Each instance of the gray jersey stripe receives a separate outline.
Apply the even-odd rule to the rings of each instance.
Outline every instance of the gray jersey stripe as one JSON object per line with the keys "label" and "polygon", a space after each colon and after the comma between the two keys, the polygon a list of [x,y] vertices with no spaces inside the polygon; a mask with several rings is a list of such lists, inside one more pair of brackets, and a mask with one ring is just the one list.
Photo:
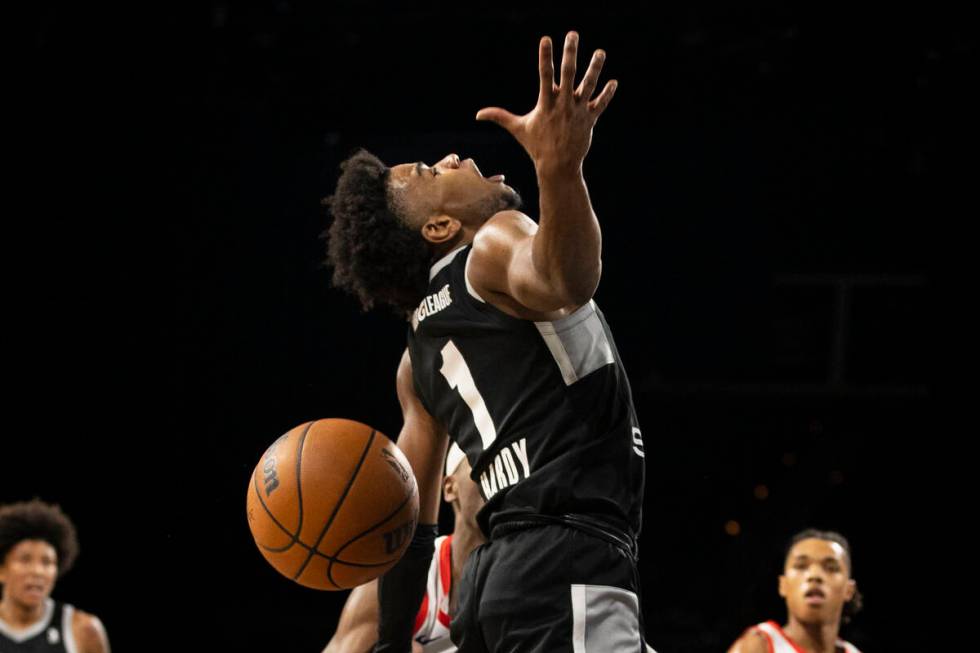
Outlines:
{"label": "gray jersey stripe", "polygon": [[573,629],[572,636],[574,653],[636,653],[648,648],[642,641],[639,628],[639,608],[636,594],[622,588],[598,585],[572,584],[571,597],[573,617]]}
{"label": "gray jersey stripe", "polygon": [[4,620],[0,619],[0,632],[15,642],[21,643],[36,636],[45,630],[51,621],[54,612],[55,604],[53,599],[47,598],[44,605],[44,612],[41,619],[27,629],[20,631],[16,631],[7,624]]}
{"label": "gray jersey stripe", "polygon": [[78,649],[75,640],[72,625],[74,609],[71,605],[64,605],[62,633],[63,631],[64,642],[67,653],[78,653]]}
{"label": "gray jersey stripe", "polygon": [[608,338],[596,310],[594,301],[590,301],[571,314],[555,322],[535,322],[536,327],[544,340],[561,371],[565,384],[570,385],[601,367],[615,362]]}

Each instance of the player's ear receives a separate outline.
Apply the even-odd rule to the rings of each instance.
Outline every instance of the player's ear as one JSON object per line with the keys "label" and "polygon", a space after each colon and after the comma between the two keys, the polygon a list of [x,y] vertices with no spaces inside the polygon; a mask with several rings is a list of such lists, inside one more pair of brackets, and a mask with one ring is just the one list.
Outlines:
{"label": "player's ear", "polygon": [[434,215],[428,219],[422,227],[422,234],[424,239],[433,244],[441,244],[450,241],[456,237],[462,226],[459,220],[447,215]]}
{"label": "player's ear", "polygon": [[857,588],[855,579],[849,579],[845,588],[844,595],[845,602],[851,601],[856,593]]}
{"label": "player's ear", "polygon": [[451,503],[458,498],[458,489],[455,480],[451,474],[444,477],[443,486],[443,498],[446,503]]}
{"label": "player's ear", "polygon": [[781,597],[786,598],[789,592],[787,586],[788,581],[785,575],[780,575],[778,581],[778,592]]}

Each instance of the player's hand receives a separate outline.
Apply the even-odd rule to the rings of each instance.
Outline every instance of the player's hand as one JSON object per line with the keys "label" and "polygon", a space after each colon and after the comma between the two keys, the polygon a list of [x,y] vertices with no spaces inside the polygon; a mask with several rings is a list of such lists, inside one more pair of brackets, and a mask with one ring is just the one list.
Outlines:
{"label": "player's hand", "polygon": [[610,102],[618,84],[616,80],[608,81],[597,97],[593,98],[606,54],[601,49],[594,52],[589,66],[580,84],[575,87],[578,34],[570,31],[566,36],[560,72],[560,82],[555,85],[551,38],[546,36],[541,39],[539,49],[540,88],[537,103],[532,111],[520,117],[498,107],[483,108],[476,115],[476,120],[487,120],[497,123],[511,133],[530,155],[538,170],[578,170],[590,147],[593,126]]}

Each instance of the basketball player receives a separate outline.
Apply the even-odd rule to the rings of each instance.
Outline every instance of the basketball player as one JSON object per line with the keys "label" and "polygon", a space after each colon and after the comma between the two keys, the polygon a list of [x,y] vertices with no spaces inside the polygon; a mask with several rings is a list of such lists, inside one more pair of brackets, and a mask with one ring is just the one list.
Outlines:
{"label": "basketball player", "polygon": [[484,177],[474,161],[451,154],[432,166],[417,161],[390,167],[363,149],[344,162],[335,194],[326,201],[333,214],[328,250],[335,285],[354,293],[365,307],[388,305],[409,318],[408,346],[399,365],[396,386],[405,421],[398,442],[416,473],[420,495],[420,524],[405,556],[379,582],[380,617],[378,651],[407,653],[432,551],[442,457],[450,433],[465,453],[486,504],[476,519],[489,541],[472,552],[466,564],[450,632],[460,651],[643,651],[635,541],[640,528],[645,455],[627,378],[604,316],[592,299],[601,274],[601,232],[582,173],[594,126],[614,95],[615,80],[594,94],[606,53],[597,49],[580,83],[576,86],[578,35],[570,31],[565,40],[559,80],[556,84],[551,40],[544,36],[539,45],[540,90],[535,108],[521,117],[499,108],[483,108],[475,117],[503,126],[527,152],[535,166],[540,198],[539,223],[519,211],[520,197],[499,175]]}
{"label": "basketball player", "polygon": [[797,534],[791,539],[784,561],[784,572],[779,578],[779,593],[786,601],[788,619],[782,628],[774,621],[768,621],[749,628],[729,649],[729,653],[861,653],[853,645],[838,638],[841,620],[847,621],[861,609],[861,596],[852,575],[851,552],[847,541],[840,533],[807,529]]}
{"label": "basketball player", "polygon": [[[454,522],[453,534],[436,538],[435,549],[429,568],[424,598],[415,615],[412,650],[416,653],[450,652],[456,650],[449,638],[450,615],[454,612],[459,580],[464,562],[471,551],[486,540],[476,523],[476,514],[483,504],[477,485],[469,478],[470,466],[461,450],[454,444],[449,450],[446,461],[446,473],[442,490],[444,500],[453,508]],[[368,653],[377,640],[378,619],[377,580],[353,589],[345,604],[337,628],[324,653]]]}
{"label": "basketball player", "polygon": [[57,579],[71,568],[77,555],[78,545],[74,525],[58,507],[35,500],[0,507],[0,583],[3,587],[0,602],[0,650],[4,653],[56,653],[109,653],[109,644],[105,630],[97,616],[74,609],[71,605],[54,601],[49,597]]}

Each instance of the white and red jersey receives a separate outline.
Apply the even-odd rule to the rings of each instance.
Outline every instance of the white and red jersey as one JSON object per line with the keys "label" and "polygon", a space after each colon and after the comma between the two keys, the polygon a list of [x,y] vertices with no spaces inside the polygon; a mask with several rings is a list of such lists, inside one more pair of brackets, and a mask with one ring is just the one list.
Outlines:
{"label": "white and red jersey", "polygon": [[438,537],[435,542],[435,550],[429,570],[425,594],[415,620],[413,638],[424,646],[425,653],[453,652],[457,650],[449,638],[450,617],[449,612],[449,601],[452,576],[451,544],[452,534]]}
{"label": "white and red jersey", "polygon": [[[774,621],[770,620],[756,625],[747,629],[751,632],[757,632],[763,635],[767,641],[769,653],[806,653],[794,642],[788,637],[779,625]],[[846,653],[860,653],[859,649],[842,639],[838,639],[836,643],[837,649]]]}

